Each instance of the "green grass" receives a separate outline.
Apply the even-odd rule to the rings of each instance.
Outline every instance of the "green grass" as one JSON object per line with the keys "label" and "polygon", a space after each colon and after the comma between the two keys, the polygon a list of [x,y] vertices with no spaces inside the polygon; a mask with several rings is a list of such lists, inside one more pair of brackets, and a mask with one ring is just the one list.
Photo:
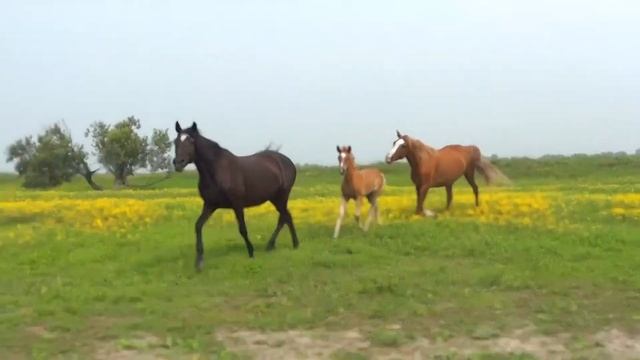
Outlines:
{"label": "green grass", "polygon": [[[332,225],[324,223],[298,225],[301,247],[294,251],[287,231],[282,232],[274,253],[263,250],[277,220],[275,215],[248,218],[249,233],[256,248],[256,259],[249,260],[235,224],[221,221],[218,212],[205,227],[205,270],[198,274],[193,269],[194,247],[193,224],[199,212],[198,206],[147,226],[133,225],[126,235],[84,230],[65,224],[50,225],[27,219],[0,223],[0,358],[15,357],[49,358],[55,355],[89,357],[103,344],[142,351],[168,351],[173,354],[217,354],[222,358],[236,358],[214,335],[218,329],[284,330],[289,329],[363,329],[374,346],[399,347],[416,337],[488,339],[532,324],[540,333],[589,335],[611,326],[631,332],[640,331],[640,221],[608,216],[609,203],[581,203],[567,208],[561,216],[573,226],[562,228],[490,224],[448,218],[387,223],[365,234],[348,221],[338,241],[331,241]],[[537,177],[525,170],[525,165],[504,160],[503,169],[516,181],[515,191],[553,190],[567,200],[581,194],[613,194],[638,192],[636,162],[617,164],[609,177],[599,162],[571,164],[568,168],[577,176],[565,176],[561,166],[532,163],[530,167],[553,168]],[[82,198],[101,196],[148,198],[175,194],[177,203],[183,196],[195,196],[196,174],[184,172],[158,185],[159,191],[89,193],[80,178],[56,190],[55,196]],[[293,198],[337,197],[340,179],[335,168],[306,167],[301,169]],[[0,176],[0,193],[3,198],[36,198],[44,193],[21,190],[15,176]],[[406,165],[384,167],[389,185],[410,186]],[[427,203],[438,210],[444,205],[443,190],[434,190]],[[338,358],[367,358],[362,353],[345,351],[334,355]],[[137,341],[141,334],[149,334],[161,341],[151,345]],[[476,358],[530,358],[487,353]],[[133,178],[140,184],[155,178],[150,175]],[[402,324],[402,330],[385,330],[388,324]],[[110,179],[102,175],[97,181],[107,185]],[[470,192],[462,182],[456,192]],[[20,233],[30,232],[29,239],[21,240]]]}

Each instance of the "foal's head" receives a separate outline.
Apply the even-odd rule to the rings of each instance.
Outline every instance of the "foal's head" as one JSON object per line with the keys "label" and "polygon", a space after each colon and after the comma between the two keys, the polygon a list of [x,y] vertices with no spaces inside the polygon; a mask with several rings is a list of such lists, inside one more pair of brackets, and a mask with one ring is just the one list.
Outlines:
{"label": "foal's head", "polygon": [[337,151],[339,155],[338,160],[340,168],[340,174],[344,174],[349,166],[354,162],[354,157],[352,153],[352,149],[351,146],[347,146],[339,147],[341,146],[336,146]]}
{"label": "foal's head", "polygon": [[397,139],[393,142],[393,146],[385,158],[386,163],[390,164],[395,161],[405,158],[407,156],[409,143],[409,137],[406,135],[402,135],[398,130],[396,131]]}
{"label": "foal's head", "polygon": [[179,123],[176,120],[175,127],[178,136],[174,139],[175,151],[175,156],[173,163],[176,171],[181,172],[189,163],[193,163],[195,160],[195,138],[199,135],[196,123],[194,122],[190,128],[182,129]]}

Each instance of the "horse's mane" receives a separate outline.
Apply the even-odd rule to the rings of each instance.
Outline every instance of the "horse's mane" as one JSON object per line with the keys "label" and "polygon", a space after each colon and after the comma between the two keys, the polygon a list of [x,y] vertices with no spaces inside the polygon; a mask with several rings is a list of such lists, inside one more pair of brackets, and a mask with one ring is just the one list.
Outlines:
{"label": "horse's mane", "polygon": [[219,145],[218,143],[202,135],[198,132],[190,134],[194,137],[196,145],[196,152],[198,152],[198,158],[196,161],[196,167],[198,162],[202,164],[212,164],[216,159],[224,156],[228,156],[235,157],[235,155],[228,150]]}
{"label": "horse's mane", "polygon": [[435,154],[437,150],[434,148],[430,146],[425,144],[421,141],[418,139],[413,138],[409,138],[410,142],[411,142],[410,147],[411,148],[415,150],[413,151],[417,153],[424,152],[428,154],[426,155],[435,155]]}
{"label": "horse's mane", "polygon": [[193,135],[196,139],[200,140],[201,144],[204,145],[204,149],[209,150],[218,150],[223,149],[218,143],[200,134],[199,132],[195,132]]}

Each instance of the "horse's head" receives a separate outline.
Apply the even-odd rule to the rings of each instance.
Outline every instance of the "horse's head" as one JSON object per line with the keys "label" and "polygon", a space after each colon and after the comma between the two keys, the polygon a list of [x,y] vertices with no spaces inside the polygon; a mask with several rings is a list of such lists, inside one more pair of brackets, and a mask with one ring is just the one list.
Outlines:
{"label": "horse's head", "polygon": [[395,161],[405,158],[407,156],[408,150],[409,137],[406,135],[402,135],[398,130],[396,131],[397,139],[393,142],[393,146],[385,158],[386,163],[390,164]]}
{"label": "horse's head", "polygon": [[339,155],[338,160],[340,168],[340,174],[344,174],[347,168],[349,162],[352,162],[354,159],[354,157],[351,150],[352,150],[351,146],[347,146],[339,147],[341,146],[336,146],[337,151]]}
{"label": "horse's head", "polygon": [[175,149],[175,156],[173,163],[176,171],[181,172],[189,163],[193,163],[195,160],[195,138],[199,135],[196,123],[194,122],[190,128],[182,129],[179,123],[176,120],[175,129],[177,133],[177,137],[174,141]]}

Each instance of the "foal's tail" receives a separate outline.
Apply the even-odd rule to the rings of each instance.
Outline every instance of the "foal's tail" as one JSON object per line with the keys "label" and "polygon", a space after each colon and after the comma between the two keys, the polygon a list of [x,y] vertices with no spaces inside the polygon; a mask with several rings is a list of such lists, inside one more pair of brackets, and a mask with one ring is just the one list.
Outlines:
{"label": "foal's tail", "polygon": [[485,157],[482,156],[476,163],[476,168],[484,178],[487,184],[494,185],[512,185],[512,181]]}
{"label": "foal's tail", "polygon": [[382,182],[379,189],[378,190],[379,193],[382,193],[386,185],[386,178],[384,174],[385,173],[380,172],[380,175],[382,179]]}

